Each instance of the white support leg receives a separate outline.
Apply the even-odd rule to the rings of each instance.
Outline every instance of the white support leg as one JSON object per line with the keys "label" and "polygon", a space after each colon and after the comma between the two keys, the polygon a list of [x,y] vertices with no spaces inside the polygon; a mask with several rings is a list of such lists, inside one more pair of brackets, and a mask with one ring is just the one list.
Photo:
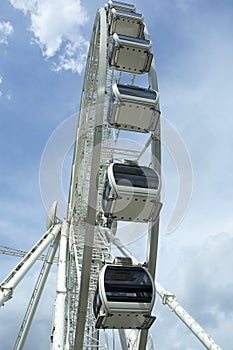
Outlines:
{"label": "white support leg", "polygon": [[56,237],[60,231],[62,225],[58,224],[52,228],[45,233],[44,235],[36,244],[25,256],[15,268],[11,272],[0,285],[0,307],[13,296],[12,295],[14,289],[33,265],[38,258],[47,247]]}
{"label": "white support leg", "polygon": [[50,270],[53,263],[53,260],[56,253],[59,242],[60,237],[58,234],[53,244],[52,250],[51,251],[46,262],[46,263],[41,280],[39,275],[39,278],[38,283],[36,287],[36,289],[34,289],[33,296],[30,302],[29,307],[26,314],[25,322],[22,323],[22,327],[21,328],[23,327],[22,332],[19,333],[14,349],[18,350],[22,350],[28,334],[32,322],[39,302]]}
{"label": "white support leg", "polygon": [[65,313],[66,308],[65,306],[67,289],[66,288],[66,281],[67,259],[67,251],[68,231],[69,227],[68,223],[65,219],[62,224],[60,243],[59,261],[58,268],[57,281],[56,294],[56,298],[54,314],[54,320],[52,328],[51,343],[51,350],[64,349],[65,333],[65,325],[66,311]]}
{"label": "white support leg", "polygon": [[221,350],[221,348],[214,341],[205,331],[188,313],[177,301],[174,295],[168,292],[157,282],[155,282],[155,286],[157,292],[161,298],[164,305],[168,305],[171,309],[182,321],[193,333],[205,347],[209,350]]}

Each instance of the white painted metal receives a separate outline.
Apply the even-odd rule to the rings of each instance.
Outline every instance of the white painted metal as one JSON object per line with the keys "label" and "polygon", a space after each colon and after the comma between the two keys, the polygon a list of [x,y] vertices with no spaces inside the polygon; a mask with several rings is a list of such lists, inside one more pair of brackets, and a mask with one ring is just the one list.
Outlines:
{"label": "white painted metal", "polygon": [[87,295],[88,295],[90,283],[91,263],[93,249],[97,202],[98,190],[97,186],[95,185],[101,158],[102,131],[103,119],[103,113],[105,93],[105,87],[107,64],[107,37],[106,14],[104,9],[100,9],[97,16],[99,28],[100,43],[99,58],[98,72],[98,81],[99,87],[97,91],[97,103],[94,124],[94,132],[92,152],[91,163],[91,171],[89,183],[89,188],[87,209],[86,224],[83,252],[81,278],[78,308],[74,348],[77,350],[81,350],[83,347],[83,343],[84,337],[88,303]]}
{"label": "white painted metal", "polygon": [[114,33],[113,38],[111,54],[109,59],[109,63],[111,68],[119,70],[126,72],[138,74],[144,74],[145,72],[149,72],[153,55],[151,51],[151,42],[148,40],[140,39],[136,39]]}
{"label": "white painted metal", "polygon": [[56,237],[60,233],[61,226],[59,223],[52,228],[48,231],[45,234],[28,253],[15,268],[11,272],[0,285],[0,307],[5,302],[11,298],[14,289],[22,279],[38,258],[41,254]]}
{"label": "white painted metal", "polygon": [[[148,247],[148,254],[147,258],[149,270],[151,275],[155,277],[156,266],[157,256],[158,243],[159,227],[159,219],[155,222],[150,224],[149,228]],[[151,144],[151,161],[152,167],[159,175],[161,180],[161,156],[160,123],[157,123],[157,128],[152,134],[152,142],[148,141],[148,145]],[[151,88],[158,91],[158,86],[157,77],[154,58],[148,75]],[[145,146],[147,148],[147,142]],[[144,151],[144,147],[142,151]]]}
{"label": "white painted metal", "polygon": [[67,259],[67,249],[68,233],[69,225],[65,219],[62,224],[61,232],[60,245],[59,259],[57,276],[56,297],[54,314],[54,318],[53,322],[51,340],[51,350],[64,349],[65,337],[66,313],[65,309],[66,305],[66,297],[67,289],[66,285]]}
{"label": "white painted metal", "polygon": [[13,350],[19,350],[23,349],[24,344],[26,340],[32,322],[40,300],[41,296],[43,290],[54,259],[60,239],[60,235],[58,234],[55,239],[50,246],[47,256],[46,261],[45,259],[36,284],[24,318],[17,338],[14,346]]}
{"label": "white painted metal", "polygon": [[186,310],[178,303],[174,294],[167,292],[156,280],[155,284],[157,292],[161,298],[164,305],[168,305],[169,307],[182,321],[193,333],[204,346],[209,350],[221,350],[220,346],[216,344],[214,340],[206,332],[194,319],[194,318],[190,316]]}
{"label": "white painted metal", "polygon": [[108,116],[107,114],[108,121],[111,126],[119,129],[132,131],[143,132],[147,132],[154,131],[159,120],[160,112],[156,108],[158,101],[158,93],[152,90],[134,86],[128,85],[124,85],[114,84],[112,87],[110,103],[109,102]]}
{"label": "white painted metal", "polygon": [[[17,257],[24,257],[28,252],[23,250],[10,247],[6,246],[0,246],[0,254],[12,256]],[[47,255],[43,254],[41,254],[38,258],[38,260],[40,260],[44,261],[47,257]],[[59,257],[55,256],[53,262],[53,263],[57,263],[58,262],[58,258]]]}
{"label": "white painted metal", "polygon": [[56,201],[54,201],[51,206],[47,216],[46,223],[47,230],[49,230],[51,226],[55,225],[56,215],[58,202]]}
{"label": "white painted metal", "polygon": [[114,8],[109,12],[110,20],[109,32],[111,36],[115,33],[116,33],[133,37],[139,37],[139,38],[143,37],[144,31],[144,26],[143,22],[144,16],[141,14],[133,12],[128,11],[124,11]]}
{"label": "white painted metal", "polygon": [[109,0],[107,5],[106,6],[107,9],[117,8],[118,9],[132,12],[136,11],[136,6],[132,4],[118,1],[110,0]]}
{"label": "white painted metal", "polygon": [[120,339],[121,345],[121,349],[124,350],[128,350],[127,338],[126,335],[125,330],[119,329],[118,331]]}

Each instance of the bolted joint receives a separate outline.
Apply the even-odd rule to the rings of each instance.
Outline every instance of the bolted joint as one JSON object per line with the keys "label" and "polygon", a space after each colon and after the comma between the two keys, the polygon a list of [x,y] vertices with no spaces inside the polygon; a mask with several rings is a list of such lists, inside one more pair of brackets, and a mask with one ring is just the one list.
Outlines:
{"label": "bolted joint", "polygon": [[163,293],[162,299],[162,303],[163,305],[167,304],[167,300],[168,298],[172,298],[174,300],[176,298],[174,294],[167,292],[165,293]]}

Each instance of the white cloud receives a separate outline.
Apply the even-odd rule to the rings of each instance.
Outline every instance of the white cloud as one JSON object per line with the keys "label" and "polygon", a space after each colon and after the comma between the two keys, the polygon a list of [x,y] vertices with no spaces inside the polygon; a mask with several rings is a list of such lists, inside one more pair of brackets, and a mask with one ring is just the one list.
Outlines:
{"label": "white cloud", "polygon": [[54,69],[52,70],[59,71],[64,69],[65,70],[70,70],[70,69],[74,72],[81,73],[86,61],[86,54],[88,46],[88,42],[86,41],[85,41],[81,36],[79,41],[75,43],[68,43],[65,48],[63,53],[59,56],[59,62],[54,64]]}
{"label": "white cloud", "polygon": [[8,22],[0,21],[0,44],[6,44],[7,46],[8,42],[8,36],[9,36],[14,32],[13,27],[9,21]]}
{"label": "white cloud", "polygon": [[[232,297],[231,293],[233,285],[232,275],[233,255],[232,257],[233,242],[233,238],[231,234],[222,233],[220,234],[211,235],[202,243],[191,244],[183,247],[180,239],[176,239],[174,235],[165,236],[161,235],[162,246],[160,247],[158,263],[158,280],[167,290],[176,295],[177,300],[180,304],[204,329],[223,349],[229,349],[228,345],[232,343],[232,334],[229,330],[232,325],[233,316]],[[195,350],[203,349],[203,346],[178,318],[167,306],[163,306],[158,295],[153,314],[158,318],[152,329],[157,346],[164,349]]]}
{"label": "white cloud", "polygon": [[32,11],[36,9],[37,0],[10,0],[11,3],[14,8],[17,9],[22,10],[25,14],[30,11]]}
{"label": "white cloud", "polygon": [[[0,74],[0,86],[1,86],[3,78]],[[3,93],[0,88],[0,98],[3,94]]]}
{"label": "white cloud", "polygon": [[177,290],[176,294],[182,304],[201,325],[206,331],[212,335],[214,339],[222,345],[225,349],[230,342],[231,335],[226,331],[232,323],[233,315],[233,309],[231,301],[231,293],[233,285],[231,269],[232,269],[233,259],[232,255],[233,239],[230,235],[223,233],[211,236],[200,246],[190,246],[182,249],[180,257],[174,278]]}
{"label": "white cloud", "polygon": [[[86,58],[88,42],[86,41],[81,32],[80,28],[87,23],[88,17],[84,8],[82,5],[80,0],[62,0],[58,1],[50,0],[10,0],[14,8],[18,9],[29,15],[31,20],[30,30],[34,33],[34,40],[40,47],[43,55],[46,59],[53,58],[54,60],[53,65],[56,71],[62,70],[62,69],[80,73],[83,69]],[[58,57],[54,58],[56,54]]]}
{"label": "white cloud", "polygon": [[6,98],[7,100],[11,100],[12,95],[11,92],[10,90],[7,94],[2,87],[3,87],[3,76],[0,75],[0,97]]}
{"label": "white cloud", "polygon": [[[0,21],[0,45],[7,45],[8,43],[8,37],[13,34],[14,30],[13,27],[9,21],[5,22],[6,21]],[[0,97],[3,97],[4,95],[2,88],[3,78],[0,74]],[[11,99],[9,98],[10,94],[8,94],[7,97],[8,101],[9,100]]]}

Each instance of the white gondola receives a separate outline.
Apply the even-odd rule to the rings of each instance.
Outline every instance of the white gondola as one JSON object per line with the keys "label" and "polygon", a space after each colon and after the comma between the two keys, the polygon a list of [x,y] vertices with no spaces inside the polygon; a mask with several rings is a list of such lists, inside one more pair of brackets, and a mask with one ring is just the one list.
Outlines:
{"label": "white gondola", "polygon": [[114,32],[113,37],[112,48],[110,54],[109,64],[111,68],[132,73],[141,74],[149,71],[153,57],[151,49],[152,45],[150,40],[143,39],[139,38],[135,38],[123,35],[119,35]]}
{"label": "white gondola", "polygon": [[132,4],[120,2],[121,1],[114,1],[110,0],[105,6],[106,12],[107,12],[108,22],[110,22],[111,18],[111,12],[113,8],[118,10],[130,12],[135,12],[136,10],[136,6]]}
{"label": "white gondola", "polygon": [[100,272],[98,284],[94,299],[93,306],[94,314],[96,318],[96,328],[121,329],[148,329],[154,321],[155,317],[150,315],[155,301],[155,289],[152,277],[144,267],[128,265],[123,266],[115,264],[106,264]]}
{"label": "white gondola", "polygon": [[102,206],[105,217],[115,220],[123,221],[146,222],[157,220],[162,205],[159,201],[160,181],[158,173],[152,169],[147,167],[129,164],[117,163],[113,163],[109,165],[106,175],[102,199]]}
{"label": "white gondola", "polygon": [[110,13],[110,19],[109,34],[112,35],[116,33],[133,37],[138,38],[143,38],[144,34],[144,26],[143,22],[144,16],[141,14],[134,12],[132,12],[120,10],[113,8]]}
{"label": "white gondola", "polygon": [[117,83],[112,86],[111,95],[107,117],[108,122],[111,126],[119,129],[135,131],[142,132],[146,132],[155,131],[157,125],[159,120],[160,114],[159,110],[157,109],[158,105],[158,92],[154,90],[127,85],[117,84]]}
{"label": "white gondola", "polygon": [[119,1],[109,0],[107,5],[106,6],[107,10],[112,10],[110,9],[114,8],[126,11],[135,12],[136,10],[136,6],[132,4],[121,2]]}

